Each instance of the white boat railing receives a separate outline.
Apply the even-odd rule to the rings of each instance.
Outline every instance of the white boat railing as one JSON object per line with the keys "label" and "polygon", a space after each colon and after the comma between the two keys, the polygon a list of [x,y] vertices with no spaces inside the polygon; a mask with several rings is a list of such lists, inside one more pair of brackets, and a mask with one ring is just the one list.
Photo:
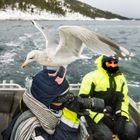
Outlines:
{"label": "white boat railing", "polygon": [[24,90],[26,89],[22,87],[18,84],[14,83],[13,79],[12,81],[11,79],[8,83],[6,80],[3,80],[1,84],[0,82],[0,90],[2,91],[3,90],[7,90],[11,91],[15,90],[19,91],[20,90]]}
{"label": "white boat railing", "polygon": [[[0,82],[0,91],[24,91],[27,89],[25,88],[24,88],[20,85],[16,83],[15,84],[13,80],[10,80],[9,82],[5,80],[3,80],[1,84]],[[136,110],[140,112],[140,102],[136,102],[134,101],[130,98],[129,98],[131,106]],[[80,88],[80,85],[82,84],[78,83],[76,84],[70,84],[70,90],[72,91],[76,91],[77,94]]]}
{"label": "white boat railing", "polygon": [[80,85],[82,84],[78,83],[76,84],[70,84],[70,90],[77,90],[77,92],[80,88]]}

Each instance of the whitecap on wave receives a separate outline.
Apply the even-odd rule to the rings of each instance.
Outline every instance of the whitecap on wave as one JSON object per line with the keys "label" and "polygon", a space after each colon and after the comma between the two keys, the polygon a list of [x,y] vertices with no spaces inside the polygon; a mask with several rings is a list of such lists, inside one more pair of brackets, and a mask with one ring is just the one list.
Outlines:
{"label": "whitecap on wave", "polygon": [[33,37],[32,36],[31,34],[25,33],[24,34],[24,35],[19,37],[20,40],[25,41],[29,38]]}
{"label": "whitecap on wave", "polygon": [[0,62],[3,64],[8,64],[12,62],[14,62],[14,57],[16,54],[17,53],[6,52],[5,54],[0,56]]}
{"label": "whitecap on wave", "polygon": [[5,43],[7,47],[8,46],[12,46],[15,47],[19,45],[19,44],[13,41]]}
{"label": "whitecap on wave", "polygon": [[140,87],[140,82],[134,81],[128,81],[128,86],[133,87]]}

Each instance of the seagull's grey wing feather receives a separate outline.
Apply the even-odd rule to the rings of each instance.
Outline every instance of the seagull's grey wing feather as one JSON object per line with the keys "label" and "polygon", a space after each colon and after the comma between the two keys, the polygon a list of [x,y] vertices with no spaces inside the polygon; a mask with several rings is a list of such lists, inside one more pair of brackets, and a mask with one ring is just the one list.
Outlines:
{"label": "seagull's grey wing feather", "polygon": [[[83,49],[82,42],[81,40],[73,35],[69,32],[66,31],[68,30],[64,30],[66,29],[62,27],[64,26],[60,26],[59,28],[59,32],[60,40],[59,44],[57,48],[56,55],[62,55],[62,54],[67,56],[68,57],[72,57],[72,56],[76,57],[80,57],[80,55]],[[73,30],[72,27],[71,30]]]}
{"label": "seagull's grey wing feather", "polygon": [[[74,37],[72,38],[76,38],[80,40],[89,48],[95,53],[107,55],[107,56],[114,55],[118,55],[118,57],[122,58],[126,58],[131,57],[131,56],[128,50],[115,43],[111,40],[107,38],[97,34],[96,33],[85,28],[80,26],[63,26],[59,29],[62,31],[66,34],[68,34],[72,36]],[[66,42],[65,45],[68,41],[69,43],[69,39],[68,38]],[[62,44],[61,47],[63,46]]]}
{"label": "seagull's grey wing feather", "polygon": [[133,56],[133,53],[130,52],[126,49],[120,45],[110,39],[105,37],[98,34],[96,34],[99,40],[108,45],[115,53],[116,55],[117,53],[118,57],[123,58],[127,58],[125,59],[130,58]]}
{"label": "seagull's grey wing feather", "polygon": [[41,32],[45,39],[46,43],[46,47],[48,50],[49,46],[51,46],[49,47],[56,46],[51,44],[55,44],[55,40],[51,35],[48,29],[42,26],[37,22],[33,20],[32,21],[33,25]]}

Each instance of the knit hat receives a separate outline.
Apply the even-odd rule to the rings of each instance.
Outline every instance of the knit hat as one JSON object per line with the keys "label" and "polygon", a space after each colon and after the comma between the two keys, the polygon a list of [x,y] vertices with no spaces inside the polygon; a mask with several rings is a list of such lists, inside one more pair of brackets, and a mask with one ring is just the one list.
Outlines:
{"label": "knit hat", "polygon": [[102,63],[104,63],[110,60],[114,60],[118,61],[118,57],[116,56],[103,56]]}
{"label": "knit hat", "polygon": [[106,64],[107,61],[113,60],[117,61],[118,64],[118,57],[114,56],[103,56],[102,62],[102,66],[107,72],[113,74],[111,73],[116,73],[119,69],[118,65],[115,67],[107,67]]}
{"label": "knit hat", "polygon": [[55,79],[56,77],[49,76],[48,73],[52,72],[54,72],[46,69],[45,69],[41,71],[33,77],[32,85],[31,88],[31,92],[34,97],[38,100],[43,103],[48,107],[50,106],[50,105],[56,98],[57,97],[62,94],[65,94],[69,89],[69,85],[66,79],[65,78],[63,82],[61,83],[63,84],[58,85],[56,81],[55,83]]}

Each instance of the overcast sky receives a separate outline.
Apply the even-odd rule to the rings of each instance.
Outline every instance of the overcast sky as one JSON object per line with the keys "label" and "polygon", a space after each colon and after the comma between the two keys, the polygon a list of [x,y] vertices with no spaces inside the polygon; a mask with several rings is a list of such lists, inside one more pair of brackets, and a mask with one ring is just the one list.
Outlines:
{"label": "overcast sky", "polygon": [[82,1],[91,5],[94,7],[98,8],[102,10],[107,10],[117,14],[131,18],[140,18],[140,0],[79,0]]}

